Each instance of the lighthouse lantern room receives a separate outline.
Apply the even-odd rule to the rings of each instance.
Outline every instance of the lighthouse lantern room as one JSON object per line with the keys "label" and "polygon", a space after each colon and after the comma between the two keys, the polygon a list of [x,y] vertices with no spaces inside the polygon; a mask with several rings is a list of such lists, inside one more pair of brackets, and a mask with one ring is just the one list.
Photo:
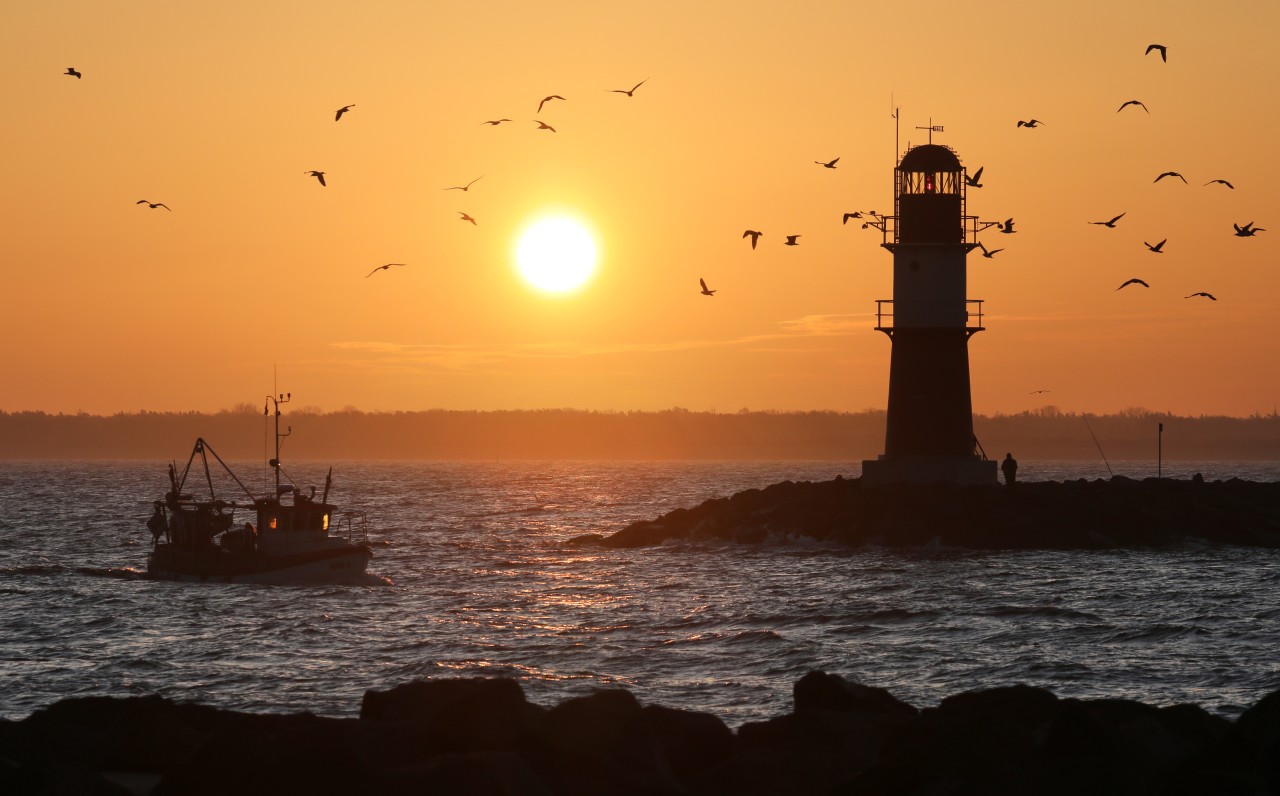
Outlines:
{"label": "lighthouse lantern room", "polygon": [[885,451],[878,459],[863,461],[863,482],[870,484],[946,482],[968,484],[996,483],[996,462],[986,458],[973,432],[968,353],[968,340],[982,329],[982,301],[967,298],[966,256],[977,244],[977,232],[993,224],[966,215],[967,174],[957,155],[946,146],[931,143],[910,148],[896,167],[894,212],[875,223],[883,232],[883,247],[893,254],[893,299],[877,301],[877,328],[892,341]]}

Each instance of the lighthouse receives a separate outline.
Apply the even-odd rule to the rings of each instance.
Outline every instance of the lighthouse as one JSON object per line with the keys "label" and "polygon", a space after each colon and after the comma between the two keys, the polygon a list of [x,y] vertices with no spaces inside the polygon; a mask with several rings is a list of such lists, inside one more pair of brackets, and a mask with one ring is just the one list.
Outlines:
{"label": "lighthouse", "polygon": [[966,257],[977,245],[977,232],[993,224],[966,214],[967,172],[952,149],[931,142],[908,149],[895,169],[894,212],[873,223],[883,231],[883,247],[893,255],[893,299],[877,300],[877,329],[892,342],[885,451],[879,458],[862,462],[864,484],[925,483],[996,484],[997,463],[986,458],[973,432],[968,351],[969,338],[983,329],[982,301],[967,297]]}

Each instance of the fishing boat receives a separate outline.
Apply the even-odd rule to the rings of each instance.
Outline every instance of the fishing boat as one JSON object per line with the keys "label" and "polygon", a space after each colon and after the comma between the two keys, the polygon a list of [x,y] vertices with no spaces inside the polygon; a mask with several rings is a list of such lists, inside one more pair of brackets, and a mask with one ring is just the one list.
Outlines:
{"label": "fishing boat", "polygon": [[[275,490],[265,495],[255,495],[202,437],[197,439],[180,475],[174,463],[169,465],[169,489],[163,500],[157,500],[147,525],[153,536],[154,546],[148,558],[147,573],[154,578],[199,582],[262,583],[341,580],[363,574],[373,554],[368,543],[368,518],[363,511],[343,511],[329,502],[332,468],[326,477],[322,494],[317,500],[314,485],[305,495],[283,470],[280,457],[281,441],[293,431],[279,432],[280,405],[290,400],[291,393],[268,397],[264,415],[274,408],[275,456],[269,461]],[[216,494],[210,456],[244,494],[227,500]],[[203,468],[204,480],[198,497],[193,467],[198,457]],[[208,496],[202,495],[207,484]]]}

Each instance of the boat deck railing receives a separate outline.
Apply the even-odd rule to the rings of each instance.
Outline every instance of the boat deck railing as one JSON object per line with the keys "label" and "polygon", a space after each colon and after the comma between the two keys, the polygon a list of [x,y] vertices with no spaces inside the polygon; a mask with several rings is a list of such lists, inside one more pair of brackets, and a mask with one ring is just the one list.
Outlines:
{"label": "boat deck railing", "polygon": [[368,540],[368,519],[365,511],[346,511],[336,515],[336,523],[333,529],[333,535],[343,538],[351,544],[366,544]]}

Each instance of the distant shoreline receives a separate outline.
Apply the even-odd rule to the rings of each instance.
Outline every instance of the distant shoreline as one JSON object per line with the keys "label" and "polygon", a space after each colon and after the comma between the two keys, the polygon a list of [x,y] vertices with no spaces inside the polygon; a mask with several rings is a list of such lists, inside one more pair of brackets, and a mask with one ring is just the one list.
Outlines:
{"label": "distant shoreline", "polygon": [[[431,410],[416,412],[293,412],[284,421],[295,431],[287,443],[291,458],[334,460],[686,460],[701,461],[858,460],[876,457],[884,448],[885,412],[694,412],[678,408],[654,412],[605,412],[565,409],[502,411]],[[1020,459],[1090,460],[1106,458],[1156,460],[1159,424],[1165,461],[1226,460],[1280,460],[1280,415],[1184,417],[1138,410],[1106,415],[1064,413],[1047,409],[1010,415],[974,416],[975,434],[990,459],[1011,451]],[[109,416],[31,412],[0,413],[0,460],[168,460],[185,456],[196,438],[203,437],[225,459],[261,458],[265,434],[262,413],[240,408],[216,413],[121,413]]]}

